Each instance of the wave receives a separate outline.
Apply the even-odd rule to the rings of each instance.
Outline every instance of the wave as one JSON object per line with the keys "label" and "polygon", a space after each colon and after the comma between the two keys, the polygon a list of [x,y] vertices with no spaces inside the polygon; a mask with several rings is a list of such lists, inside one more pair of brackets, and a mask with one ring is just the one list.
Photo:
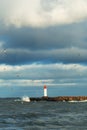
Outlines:
{"label": "wave", "polygon": [[80,101],[74,100],[71,101],[67,101],[72,103],[75,102],[87,102],[87,100],[82,100]]}

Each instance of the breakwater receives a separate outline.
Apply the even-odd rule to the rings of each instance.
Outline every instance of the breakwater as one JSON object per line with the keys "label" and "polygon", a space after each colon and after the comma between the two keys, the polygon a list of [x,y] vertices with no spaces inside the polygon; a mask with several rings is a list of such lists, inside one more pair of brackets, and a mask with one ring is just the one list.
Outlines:
{"label": "breakwater", "polygon": [[62,96],[54,97],[50,97],[46,96],[48,97],[32,97],[31,96],[30,101],[82,101],[87,100],[87,96]]}

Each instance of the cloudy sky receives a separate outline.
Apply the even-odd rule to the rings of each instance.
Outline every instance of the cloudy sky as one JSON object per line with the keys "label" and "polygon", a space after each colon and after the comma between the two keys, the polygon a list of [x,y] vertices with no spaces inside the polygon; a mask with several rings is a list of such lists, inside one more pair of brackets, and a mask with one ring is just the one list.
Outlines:
{"label": "cloudy sky", "polygon": [[43,96],[43,86],[45,83],[48,87],[48,96],[69,95],[87,95],[87,0],[0,0],[0,97],[11,97],[27,95],[30,96]]}

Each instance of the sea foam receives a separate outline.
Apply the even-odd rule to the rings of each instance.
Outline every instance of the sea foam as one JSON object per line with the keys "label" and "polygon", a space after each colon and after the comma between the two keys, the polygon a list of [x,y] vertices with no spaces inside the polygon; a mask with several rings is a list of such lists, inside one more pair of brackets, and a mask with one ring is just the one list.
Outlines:
{"label": "sea foam", "polygon": [[72,103],[75,102],[87,102],[87,100],[83,100],[79,101],[75,100],[70,100],[72,101],[67,101]]}

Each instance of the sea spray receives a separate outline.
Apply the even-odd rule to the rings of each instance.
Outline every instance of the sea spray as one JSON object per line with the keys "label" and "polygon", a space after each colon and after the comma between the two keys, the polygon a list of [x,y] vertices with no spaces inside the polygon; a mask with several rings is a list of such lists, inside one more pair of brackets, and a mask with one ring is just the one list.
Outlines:
{"label": "sea spray", "polygon": [[21,99],[22,102],[30,102],[30,98],[27,96],[23,96]]}

